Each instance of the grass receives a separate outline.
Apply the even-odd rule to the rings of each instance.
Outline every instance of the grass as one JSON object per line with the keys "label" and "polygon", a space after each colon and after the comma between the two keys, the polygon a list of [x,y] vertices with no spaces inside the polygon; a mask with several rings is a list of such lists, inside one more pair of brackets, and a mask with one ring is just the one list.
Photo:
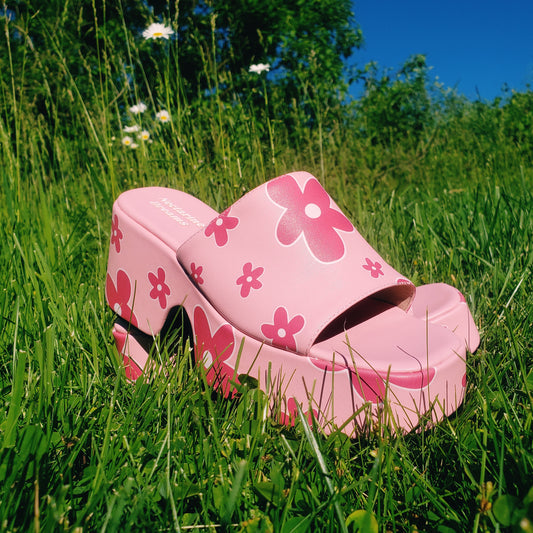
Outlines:
{"label": "grass", "polygon": [[[533,482],[533,439],[532,306],[533,171],[530,154],[510,139],[474,136],[465,123],[437,131],[430,143],[380,145],[361,138],[350,124],[306,129],[303,125],[294,143],[282,123],[261,121],[244,102],[229,107],[216,97],[202,105],[177,105],[176,95],[167,95],[173,121],[165,126],[150,124],[153,142],[131,151],[120,144],[122,112],[116,105],[111,80],[104,91],[95,86],[94,102],[82,102],[73,89],[73,115],[47,122],[20,93],[2,81],[0,128],[0,228],[2,245],[0,253],[0,526],[1,531],[357,531],[504,531],[519,516]],[[339,432],[326,437],[300,418],[293,429],[277,426],[267,415],[267,397],[251,384],[244,385],[236,399],[226,400],[211,392],[200,369],[191,363],[188,346],[178,345],[178,363],[164,375],[150,375],[134,384],[128,383],[109,331],[114,317],[104,301],[104,286],[112,202],[121,191],[150,184],[181,188],[220,210],[269,177],[297,169],[314,172],[368,240],[391,263],[418,284],[442,281],[456,286],[466,295],[482,335],[481,347],[468,360],[468,388],[465,403],[456,414],[434,428],[403,436],[365,435],[350,440]],[[155,344],[163,361],[171,356],[165,344]]]}

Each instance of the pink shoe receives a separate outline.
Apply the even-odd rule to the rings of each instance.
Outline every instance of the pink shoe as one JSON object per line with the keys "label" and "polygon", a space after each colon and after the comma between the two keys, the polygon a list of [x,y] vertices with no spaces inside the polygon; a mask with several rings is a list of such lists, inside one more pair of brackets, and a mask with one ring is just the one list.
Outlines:
{"label": "pink shoe", "polygon": [[[117,314],[137,331],[154,336],[162,330],[169,310],[182,305],[190,320],[195,340],[195,358],[205,366],[208,381],[227,395],[243,373],[255,378],[272,399],[272,406],[282,421],[292,423],[299,403],[327,433],[337,427],[351,436],[372,420],[407,431],[419,424],[421,416],[429,416],[436,421],[456,410],[462,402],[466,383],[465,342],[471,347],[478,341],[468,308],[455,289],[441,284],[422,290],[422,298],[415,298],[415,286],[388,265],[360,235],[313,176],[303,171],[274,179],[250,192],[220,215],[199,200],[183,192],[157,187],[131,190],[122,194],[115,202],[106,287],[107,301]],[[131,378],[139,376],[148,357],[136,334],[127,336],[128,328],[115,324],[114,334]],[[434,306],[435,295],[444,295]]]}

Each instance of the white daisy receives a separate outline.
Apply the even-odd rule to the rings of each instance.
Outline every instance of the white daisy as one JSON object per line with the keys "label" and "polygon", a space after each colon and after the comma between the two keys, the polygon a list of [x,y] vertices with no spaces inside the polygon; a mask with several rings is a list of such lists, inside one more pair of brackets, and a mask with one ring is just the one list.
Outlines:
{"label": "white daisy", "polygon": [[249,68],[249,72],[260,74],[263,72],[267,72],[271,69],[269,64],[258,63],[260,64],[255,64],[250,66]]}
{"label": "white daisy", "polygon": [[143,130],[139,133],[138,138],[144,141],[148,141],[150,139],[150,135],[149,131],[145,130]]}
{"label": "white daisy", "polygon": [[129,111],[134,114],[137,114],[145,112],[147,108],[146,104],[145,104],[141,102],[139,103],[134,105],[129,108]]}
{"label": "white daisy", "polygon": [[156,39],[163,38],[168,40],[170,36],[174,34],[174,32],[171,28],[164,25],[160,23],[151,23],[148,28],[144,30],[142,34],[145,39]]}
{"label": "white daisy", "polygon": [[139,131],[140,130],[140,126],[138,125],[134,125],[132,126],[124,126],[123,131],[126,133],[134,133]]}
{"label": "white daisy", "polygon": [[138,144],[134,142],[132,138],[129,136],[124,136],[121,141],[123,145],[129,148],[134,149],[138,147]]}
{"label": "white daisy", "polygon": [[162,110],[156,113],[156,117],[159,121],[164,123],[169,122],[170,122],[171,118],[169,112],[165,110]]}

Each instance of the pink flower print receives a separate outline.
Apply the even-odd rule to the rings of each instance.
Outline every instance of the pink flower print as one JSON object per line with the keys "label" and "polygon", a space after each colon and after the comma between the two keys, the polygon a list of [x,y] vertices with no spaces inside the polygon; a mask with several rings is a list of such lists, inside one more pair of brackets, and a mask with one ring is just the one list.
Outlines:
{"label": "pink flower print", "polygon": [[372,277],[377,279],[380,275],[384,275],[383,271],[380,269],[382,269],[382,265],[378,262],[372,262],[372,260],[368,258],[365,258],[367,264],[363,264],[362,267],[370,272]]}
{"label": "pink flower print", "polygon": [[[281,413],[280,418],[280,423],[289,426],[294,426],[295,422],[298,417],[298,410],[296,401],[291,396],[287,403],[287,411]],[[310,426],[313,424],[313,419],[316,419],[318,416],[318,412],[314,409],[307,411],[303,413],[307,420]]]}
{"label": "pink flower print", "polygon": [[170,289],[165,282],[165,272],[163,268],[159,267],[157,271],[157,276],[153,273],[149,271],[148,276],[149,280],[153,287],[149,294],[152,299],[159,299],[159,304],[162,309],[166,308],[167,300],[166,296],[170,294]]}
{"label": "pink flower print", "polygon": [[192,277],[195,282],[199,285],[203,284],[204,282],[203,278],[201,276],[203,270],[203,266],[196,266],[194,262],[192,262],[190,266],[191,274]]}
{"label": "pink flower print", "polygon": [[350,370],[350,375],[353,386],[358,394],[364,401],[373,403],[375,404],[383,402],[386,394],[386,384],[380,374],[370,369],[357,369],[356,371]]}
{"label": "pink flower print", "polygon": [[142,371],[136,363],[130,358],[126,355],[122,353],[125,372],[125,377],[131,381],[135,381],[142,375]]}
{"label": "pink flower print", "polygon": [[265,268],[261,267],[257,267],[256,269],[252,269],[252,263],[248,261],[243,267],[243,275],[239,277],[236,281],[236,285],[241,285],[241,289],[240,293],[243,298],[247,297],[250,293],[250,289],[259,289],[262,287],[262,283],[258,279],[262,274]]}
{"label": "pink flower print", "polygon": [[193,315],[194,331],[196,340],[195,345],[195,357],[197,362],[201,362],[206,370],[206,379],[209,384],[221,389],[226,397],[229,394],[234,373],[234,369],[225,362],[231,355],[234,349],[235,341],[232,327],[228,324],[222,325],[212,335],[206,314],[201,307],[196,307]]}
{"label": "pink flower print", "polygon": [[228,241],[228,236],[227,234],[228,230],[234,229],[238,224],[239,220],[238,218],[229,216],[230,207],[228,208],[215,219],[209,223],[205,230],[205,235],[208,237],[214,233],[216,243],[218,247],[224,246]]}
{"label": "pink flower print", "polygon": [[115,313],[131,323],[133,325],[138,327],[137,319],[129,305],[129,302],[131,294],[131,283],[129,278],[125,271],[121,270],[118,270],[117,275],[117,284],[115,285],[109,274],[107,274],[106,281],[106,296],[109,304]]}
{"label": "pink flower print", "polygon": [[340,211],[331,207],[331,200],[329,196],[316,179],[311,179],[306,183],[303,193],[292,176],[286,175],[268,183],[267,192],[272,201],[285,209],[277,224],[276,233],[278,241],[283,245],[289,246],[296,242],[302,234],[313,256],[320,261],[326,263],[336,261],[343,257],[345,249],[343,241],[337,230],[349,232],[354,230],[353,225]]}
{"label": "pink flower print", "polygon": [[123,237],[123,233],[119,228],[118,216],[115,214],[113,218],[112,224],[111,241],[111,245],[115,244],[116,253],[120,253],[120,241]]}
{"label": "pink flower print", "polygon": [[295,351],[297,350],[295,336],[304,326],[305,321],[303,316],[297,315],[290,320],[289,320],[287,312],[284,307],[278,307],[274,313],[274,324],[263,324],[261,327],[261,331],[266,338],[271,339],[273,345],[285,349]]}
{"label": "pink flower print", "polygon": [[435,368],[428,368],[427,370],[414,372],[398,372],[391,374],[379,373],[370,369],[359,369],[355,371],[350,370],[352,385],[360,396],[365,400],[374,403],[381,403],[385,397],[387,388],[390,384],[403,388],[414,390],[421,390],[429,384],[433,379],[435,375]]}

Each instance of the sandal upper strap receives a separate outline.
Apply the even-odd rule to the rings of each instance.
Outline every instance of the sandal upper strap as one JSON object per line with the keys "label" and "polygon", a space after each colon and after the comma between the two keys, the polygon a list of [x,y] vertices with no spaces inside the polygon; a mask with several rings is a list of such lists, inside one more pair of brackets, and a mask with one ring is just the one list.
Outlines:
{"label": "sandal upper strap", "polygon": [[296,172],[275,178],[248,193],[186,241],[177,251],[178,260],[202,293],[227,321],[247,335],[282,348],[305,354],[333,321],[337,322],[356,308],[360,311],[364,299],[372,297],[407,310],[415,293],[414,285],[389,265],[360,234],[315,178],[307,172]]}

